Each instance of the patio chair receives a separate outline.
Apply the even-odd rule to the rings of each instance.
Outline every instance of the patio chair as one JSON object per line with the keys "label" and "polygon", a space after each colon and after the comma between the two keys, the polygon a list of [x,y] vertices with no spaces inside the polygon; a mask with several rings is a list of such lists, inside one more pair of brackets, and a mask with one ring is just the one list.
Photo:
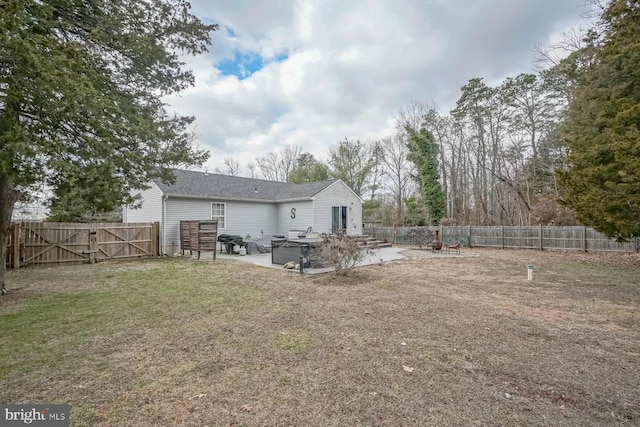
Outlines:
{"label": "patio chair", "polygon": [[459,255],[460,253],[460,249],[462,244],[462,240],[458,240],[458,241],[452,244],[448,245],[448,250],[456,250]]}

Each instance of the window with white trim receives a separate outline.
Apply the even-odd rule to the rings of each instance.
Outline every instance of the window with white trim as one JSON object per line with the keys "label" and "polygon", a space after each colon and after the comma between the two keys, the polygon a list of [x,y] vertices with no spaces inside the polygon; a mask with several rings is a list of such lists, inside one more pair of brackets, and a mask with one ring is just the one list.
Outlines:
{"label": "window with white trim", "polygon": [[218,229],[226,229],[226,207],[224,203],[211,202],[211,219],[218,219]]}

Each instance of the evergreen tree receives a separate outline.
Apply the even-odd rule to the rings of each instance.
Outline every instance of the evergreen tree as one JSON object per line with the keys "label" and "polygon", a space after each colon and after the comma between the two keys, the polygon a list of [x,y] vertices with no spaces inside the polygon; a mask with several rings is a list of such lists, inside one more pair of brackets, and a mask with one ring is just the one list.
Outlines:
{"label": "evergreen tree", "polygon": [[636,0],[613,0],[604,11],[601,18],[605,29],[601,43],[593,62],[585,71],[575,90],[569,106],[567,119],[564,125],[564,137],[569,150],[567,169],[559,173],[559,181],[566,191],[564,202],[574,209],[580,221],[612,237],[624,240],[640,234],[640,2]]}
{"label": "evergreen tree", "polygon": [[428,211],[423,199],[417,199],[414,195],[403,200],[406,207],[406,218],[403,219],[407,226],[415,227],[418,226],[426,226],[427,224]]}
{"label": "evergreen tree", "polygon": [[418,132],[408,127],[409,139],[409,153],[408,158],[416,165],[417,175],[423,202],[428,209],[429,221],[431,225],[438,225],[445,214],[445,201],[442,186],[439,180],[438,161],[438,147],[434,140],[433,135],[423,127]]}
{"label": "evergreen tree", "polygon": [[367,183],[368,183],[375,165],[374,153],[372,147],[357,141],[345,139],[339,142],[337,146],[330,147],[328,164],[330,168],[329,173],[334,178],[340,179],[352,189],[357,195],[362,196],[367,189]]}
{"label": "evergreen tree", "polygon": [[[44,183],[54,190],[56,198],[53,207],[78,203],[109,211],[124,203],[135,203],[130,191],[144,188],[153,177],[172,182],[172,168],[205,162],[208,153],[195,148],[188,128],[193,118],[168,115],[161,97],[181,91],[194,83],[193,74],[185,69],[181,54],[198,54],[206,50],[216,25],[206,25],[190,13],[190,4],[184,0],[136,0],[118,1],[96,0],[16,0],[0,2],[0,260],[4,259],[13,206],[36,186]],[[4,288],[4,261],[0,269],[0,284]]]}
{"label": "evergreen tree", "polygon": [[309,153],[304,153],[297,159],[297,164],[290,174],[289,177],[289,182],[298,184],[325,180],[329,179],[328,167],[323,163],[315,159],[313,155]]}

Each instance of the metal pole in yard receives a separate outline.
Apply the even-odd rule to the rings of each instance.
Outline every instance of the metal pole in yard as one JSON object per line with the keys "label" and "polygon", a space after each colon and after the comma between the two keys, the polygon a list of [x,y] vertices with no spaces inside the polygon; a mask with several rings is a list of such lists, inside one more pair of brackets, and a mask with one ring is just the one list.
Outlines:
{"label": "metal pole in yard", "polygon": [[304,265],[309,255],[309,249],[310,249],[309,245],[304,244],[300,246],[299,265],[299,270],[300,274],[304,274]]}

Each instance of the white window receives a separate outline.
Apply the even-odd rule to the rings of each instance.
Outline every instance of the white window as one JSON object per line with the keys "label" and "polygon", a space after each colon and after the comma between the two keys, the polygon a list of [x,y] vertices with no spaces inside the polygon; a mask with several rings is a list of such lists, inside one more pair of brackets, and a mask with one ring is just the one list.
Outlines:
{"label": "white window", "polygon": [[226,208],[225,203],[212,202],[211,207],[211,219],[218,219],[218,229],[225,229],[226,219],[225,221],[226,215]]}

